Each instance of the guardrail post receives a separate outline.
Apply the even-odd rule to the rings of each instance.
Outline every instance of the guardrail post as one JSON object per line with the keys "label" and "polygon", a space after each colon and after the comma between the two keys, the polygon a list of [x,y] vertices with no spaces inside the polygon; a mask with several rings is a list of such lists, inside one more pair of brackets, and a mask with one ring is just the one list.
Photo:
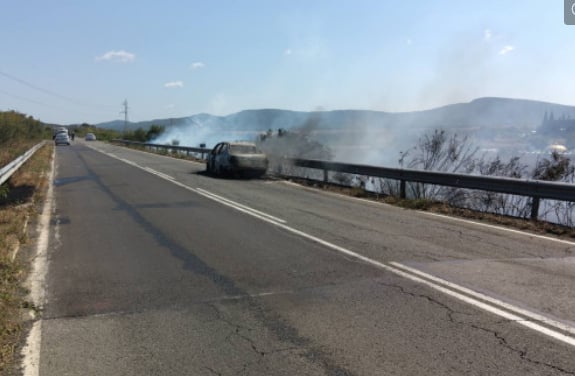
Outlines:
{"label": "guardrail post", "polygon": [[406,181],[404,180],[400,180],[400,197],[401,199],[405,199],[406,197]]}
{"label": "guardrail post", "polygon": [[535,195],[532,199],[531,212],[531,220],[537,220],[538,218],[539,209],[540,205],[540,198],[536,196]]}
{"label": "guardrail post", "polygon": [[323,181],[324,183],[328,183],[328,171],[329,170],[325,169],[323,171]]}

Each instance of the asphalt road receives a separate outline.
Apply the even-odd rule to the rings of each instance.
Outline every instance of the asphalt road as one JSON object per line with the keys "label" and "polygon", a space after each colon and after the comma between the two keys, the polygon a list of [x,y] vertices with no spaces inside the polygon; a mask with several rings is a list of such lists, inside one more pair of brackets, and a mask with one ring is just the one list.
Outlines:
{"label": "asphalt road", "polygon": [[55,206],[51,228],[46,301],[44,305],[39,375],[570,375],[575,374],[575,244],[547,239],[316,191],[280,181],[219,179],[203,175],[202,165],[99,143],[80,143],[56,149]]}

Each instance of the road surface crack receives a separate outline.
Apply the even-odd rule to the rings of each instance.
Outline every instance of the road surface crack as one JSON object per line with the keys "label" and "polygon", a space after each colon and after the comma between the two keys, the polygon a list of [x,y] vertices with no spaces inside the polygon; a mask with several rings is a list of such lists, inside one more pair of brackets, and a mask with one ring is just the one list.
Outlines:
{"label": "road surface crack", "polygon": [[458,321],[454,318],[454,315],[470,315],[467,313],[457,311],[450,307],[446,304],[428,295],[424,294],[415,293],[407,290],[402,286],[395,284],[391,284],[380,282],[378,284],[388,287],[393,288],[399,290],[403,294],[418,298],[424,299],[433,304],[440,307],[447,312],[447,316],[449,321],[456,324],[462,324],[462,322]]}
{"label": "road surface crack", "polygon": [[241,339],[248,343],[250,347],[257,355],[262,356],[266,355],[266,352],[259,349],[256,345],[253,339],[241,333],[242,330],[247,331],[251,331],[252,329],[238,324],[230,321],[224,317],[222,313],[215,305],[211,304],[207,304],[208,307],[212,308],[216,315],[216,319],[226,324],[233,329],[231,331],[226,337],[227,342],[232,336],[236,336]]}
{"label": "road surface crack", "polygon": [[255,341],[240,331],[253,331],[254,329],[239,325],[224,317],[224,314],[213,304],[206,304],[214,310],[216,319],[230,326],[232,330],[226,337],[226,341],[235,336],[248,343],[251,349],[258,357],[256,361],[245,363],[242,369],[238,374],[242,374],[246,373],[251,365],[261,363],[265,357],[274,354],[298,350],[301,351],[300,356],[314,363],[322,366],[328,375],[351,376],[354,374],[346,369],[332,363],[323,351],[310,345],[310,340],[299,336],[296,329],[282,323],[276,313],[269,314],[265,313],[262,307],[252,306],[252,313],[259,319],[266,323],[273,323],[273,327],[266,325],[266,329],[270,330],[282,343],[289,342],[288,346],[280,348],[268,350],[264,350],[258,347]]}
{"label": "road surface crack", "polygon": [[[575,371],[570,371],[564,368],[548,363],[536,360],[529,357],[526,350],[516,348],[509,344],[505,337],[501,335],[498,331],[482,327],[475,324],[469,324],[455,320],[454,315],[457,314],[469,315],[469,314],[453,310],[452,308],[428,295],[415,293],[408,291],[402,286],[392,284],[380,283],[382,285],[397,289],[403,294],[424,299],[438,306],[447,311],[447,315],[450,322],[462,325],[469,325],[471,328],[492,334],[498,341],[500,345],[517,354],[518,354],[521,359],[532,364],[549,368],[568,375],[575,375]],[[506,320],[502,323],[509,323],[516,322],[515,320]]]}
{"label": "road surface crack", "polygon": [[529,357],[526,350],[519,349],[509,344],[505,337],[495,330],[478,326],[479,325],[472,324],[470,327],[493,335],[498,341],[500,345],[513,352],[519,355],[521,359],[535,365],[546,367],[560,372],[566,374],[571,375],[575,375],[575,371],[570,371],[561,367],[548,363],[536,360]]}
{"label": "road surface crack", "polygon": [[223,376],[221,375],[223,374],[207,366],[202,367],[211,373],[211,374],[219,376]]}

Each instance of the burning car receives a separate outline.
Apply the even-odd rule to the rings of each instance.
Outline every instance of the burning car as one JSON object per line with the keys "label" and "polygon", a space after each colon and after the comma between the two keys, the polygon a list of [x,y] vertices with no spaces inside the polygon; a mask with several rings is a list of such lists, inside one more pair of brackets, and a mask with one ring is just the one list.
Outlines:
{"label": "burning car", "polygon": [[226,175],[261,176],[266,173],[268,165],[268,160],[265,154],[258,149],[254,143],[246,142],[221,142],[214,146],[214,147],[208,155],[206,166],[207,172],[211,174]]}

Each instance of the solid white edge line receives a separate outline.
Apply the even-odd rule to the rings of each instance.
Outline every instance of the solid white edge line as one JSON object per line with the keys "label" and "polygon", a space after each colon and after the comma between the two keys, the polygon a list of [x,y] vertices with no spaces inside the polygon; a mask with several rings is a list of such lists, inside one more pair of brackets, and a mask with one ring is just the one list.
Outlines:
{"label": "solid white edge line", "polygon": [[[527,321],[525,317],[518,316],[465,295],[459,293],[437,284],[411,274],[398,268],[372,259],[303,232],[282,224],[275,223],[275,225],[293,233],[352,257],[393,273],[413,281],[427,286],[459,300],[486,311],[512,321],[572,346],[575,346],[575,338],[571,337],[538,324],[531,321]],[[554,320],[543,318],[546,323],[552,322]],[[514,307],[515,311],[524,311]],[[506,304],[509,308],[513,306]]]}
{"label": "solid white edge line", "polygon": [[42,325],[42,320],[40,319],[33,323],[27,337],[25,346],[23,348],[21,354],[23,357],[22,364],[24,376],[39,376],[40,372],[40,353]]}
{"label": "solid white edge line", "polygon": [[[42,211],[39,217],[38,226],[38,238],[36,244],[36,249],[31,271],[26,282],[30,292],[30,299],[37,308],[42,309],[45,302],[45,281],[48,265],[48,255],[47,255],[49,244],[50,226],[53,204],[53,182],[55,174],[55,151],[53,148],[51,170],[47,177],[49,182],[46,196]],[[42,325],[42,319],[38,318],[33,324],[21,352],[23,373],[24,376],[38,376],[40,371],[40,360]]]}
{"label": "solid white edge line", "polygon": [[234,204],[205,193],[193,188],[187,186],[181,183],[175,181],[173,182],[195,193],[211,200],[239,211],[252,216],[273,224],[279,225],[283,224],[269,217],[273,217],[269,215],[261,215],[257,213],[253,210],[238,206]]}
{"label": "solid white edge line", "polygon": [[454,221],[466,223],[488,228],[508,232],[513,233],[518,235],[527,236],[539,239],[551,241],[569,245],[571,246],[575,246],[575,242],[567,240],[555,238],[547,236],[535,234],[519,230],[504,227],[470,220],[462,218],[453,217],[436,213],[429,212],[423,211],[418,211],[421,213],[429,216],[433,216]]}
{"label": "solid white edge line", "polygon": [[[108,155],[121,161],[128,164],[137,167],[141,167],[136,163],[131,161],[123,158],[113,156],[109,154],[106,155]],[[103,153],[105,154],[107,153]]]}
{"label": "solid white edge line", "polygon": [[201,188],[196,188],[197,190],[209,195],[213,196],[213,197],[224,201],[229,202],[229,203],[253,212],[262,216],[268,217],[274,221],[282,223],[288,223],[284,220],[279,218],[244,205],[231,200],[208,191]]}
{"label": "solid white edge line", "polygon": [[143,167],[144,169],[145,170],[153,174],[163,178],[171,181],[176,179],[172,177],[171,176],[158,171],[149,167]]}
{"label": "solid white edge line", "polygon": [[[471,305],[521,325],[562,342],[575,347],[575,338],[571,337],[530,321],[523,317],[516,315],[447,288],[411,274],[406,271],[402,270],[397,266],[388,265],[357,253],[296,229],[289,226],[240,207],[208,194],[204,193],[197,189],[192,188],[174,180],[169,181],[191,191],[230,207],[255,217],[279,227],[285,230],[354,258],[418,283],[425,285],[433,289]],[[536,321],[552,322],[554,321],[544,317],[545,320],[538,320]],[[509,305],[516,312],[522,309]],[[145,171],[145,167],[137,166]],[[527,233],[518,232],[522,234]]]}
{"label": "solid white edge line", "polygon": [[535,321],[541,322],[547,325],[552,326],[558,329],[569,333],[575,336],[575,328],[568,325],[541,315],[515,306],[505,302],[448,281],[416,269],[397,262],[390,262],[391,265],[420,276],[441,284],[450,288],[493,304],[505,309],[509,310],[527,317]]}
{"label": "solid white edge line", "polygon": [[285,223],[285,221],[273,216],[234,202],[222,197],[215,197],[215,195],[207,191],[202,192],[198,189],[193,188],[179,182],[173,178],[148,167],[140,166],[133,162],[125,160],[125,159],[110,155],[110,153],[95,149],[94,149],[110,157],[121,161],[147,172],[155,175],[161,178],[179,186],[202,196],[211,200],[222,204],[244,213],[272,223]]}

